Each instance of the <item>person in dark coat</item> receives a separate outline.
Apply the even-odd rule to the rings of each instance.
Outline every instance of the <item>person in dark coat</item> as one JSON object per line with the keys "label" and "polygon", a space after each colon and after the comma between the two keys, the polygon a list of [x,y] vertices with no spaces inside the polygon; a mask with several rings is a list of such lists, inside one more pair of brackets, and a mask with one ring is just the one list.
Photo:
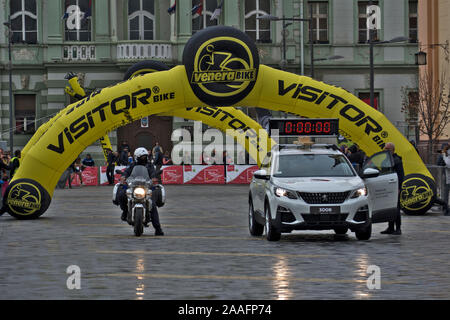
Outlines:
{"label": "person in dark coat", "polygon": [[95,166],[95,163],[91,156],[91,154],[87,154],[85,158],[82,161],[83,166],[87,167],[91,167]]}
{"label": "person in dark coat", "polygon": [[364,161],[364,153],[359,149],[357,145],[353,144],[349,149],[350,153],[348,157],[349,160],[358,172],[360,171],[363,165]]}
{"label": "person in dark coat", "polygon": [[107,165],[106,174],[108,181],[109,185],[113,185],[114,183],[114,170],[117,160],[117,154],[114,153],[111,149],[107,149],[108,154],[107,155]]}
{"label": "person in dark coat", "polygon": [[[395,145],[391,142],[387,142],[384,149],[390,151],[393,157],[394,161],[394,165],[393,170],[397,173],[398,179],[398,195],[397,210],[397,214],[395,222],[394,221],[390,221],[387,229],[381,232],[382,234],[386,234],[401,235],[401,220],[400,203],[399,199],[400,199],[401,186],[404,179],[404,171],[402,159],[399,155],[395,153]],[[393,228],[395,223],[395,229]]]}

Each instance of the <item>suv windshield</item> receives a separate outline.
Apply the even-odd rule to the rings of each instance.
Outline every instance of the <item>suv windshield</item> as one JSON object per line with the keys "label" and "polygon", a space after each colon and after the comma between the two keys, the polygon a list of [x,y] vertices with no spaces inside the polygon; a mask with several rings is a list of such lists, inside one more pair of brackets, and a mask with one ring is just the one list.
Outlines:
{"label": "suv windshield", "polygon": [[279,156],[275,171],[273,176],[276,177],[344,177],[355,176],[355,173],[344,155],[334,154],[286,154]]}

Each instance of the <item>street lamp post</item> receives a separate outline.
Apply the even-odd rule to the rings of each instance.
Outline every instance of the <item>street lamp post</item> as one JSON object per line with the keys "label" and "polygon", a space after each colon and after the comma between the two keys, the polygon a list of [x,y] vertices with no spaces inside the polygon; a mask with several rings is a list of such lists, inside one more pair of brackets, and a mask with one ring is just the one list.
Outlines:
{"label": "street lamp post", "polygon": [[8,22],[3,23],[8,29],[8,47],[9,65],[8,70],[9,68],[9,125],[10,129],[9,133],[10,147],[10,154],[13,155],[13,108],[12,87],[12,66],[11,45],[12,36],[11,23],[11,15],[9,15],[9,17]]}
{"label": "street lamp post", "polygon": [[[387,41],[374,41],[373,38],[373,29],[369,29],[369,40],[368,38],[369,44],[369,49],[370,71],[370,80],[369,78],[370,86],[370,103],[371,107],[374,107],[374,51],[374,45],[379,44],[402,42],[408,40],[408,38],[404,37],[397,37]],[[369,6],[372,6],[372,0],[369,1]]]}
{"label": "street lamp post", "polygon": [[372,32],[369,32],[369,43],[370,57],[369,56],[370,63],[370,104],[372,108],[374,105],[374,58],[373,51],[374,45],[380,44],[395,43],[406,41],[409,39],[407,38],[402,36],[393,38],[393,39],[386,41],[373,41],[372,38]]}

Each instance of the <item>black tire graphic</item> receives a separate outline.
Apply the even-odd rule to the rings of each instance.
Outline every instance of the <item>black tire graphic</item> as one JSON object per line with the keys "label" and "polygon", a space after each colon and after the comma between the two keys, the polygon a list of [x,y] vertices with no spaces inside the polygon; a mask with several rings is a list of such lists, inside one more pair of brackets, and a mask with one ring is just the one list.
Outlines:
{"label": "black tire graphic", "polygon": [[161,62],[152,60],[146,60],[137,63],[133,65],[125,72],[124,76],[124,80],[127,80],[139,74],[144,74],[153,72],[158,71],[165,71],[170,69],[168,66]]}
{"label": "black tire graphic", "polygon": [[256,81],[259,67],[259,57],[256,45],[246,34],[237,29],[227,26],[213,26],[200,31],[190,38],[184,49],[183,56],[183,63],[186,69],[188,79],[195,94],[201,101],[209,105],[218,106],[230,106],[235,104],[245,98],[252,90]]}
{"label": "black tire graphic", "polygon": [[400,197],[401,208],[407,215],[425,215],[427,212],[433,205],[435,201],[437,192],[435,181],[425,175],[419,174],[410,174],[405,177],[402,186]]}
{"label": "black tire graphic", "polygon": [[8,185],[3,198],[3,206],[10,215],[20,220],[30,220],[39,218],[48,208],[51,202],[51,198],[47,191],[37,182],[31,179],[23,179],[14,180],[11,184]]}

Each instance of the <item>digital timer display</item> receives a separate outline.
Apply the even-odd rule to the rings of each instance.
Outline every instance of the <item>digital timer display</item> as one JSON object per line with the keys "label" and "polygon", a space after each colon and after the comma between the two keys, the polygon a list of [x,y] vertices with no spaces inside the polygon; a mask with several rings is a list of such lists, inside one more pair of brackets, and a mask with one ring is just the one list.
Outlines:
{"label": "digital timer display", "polygon": [[281,136],[334,136],[338,135],[338,119],[270,119],[269,124],[269,130],[272,134],[272,130],[278,130],[278,135]]}

